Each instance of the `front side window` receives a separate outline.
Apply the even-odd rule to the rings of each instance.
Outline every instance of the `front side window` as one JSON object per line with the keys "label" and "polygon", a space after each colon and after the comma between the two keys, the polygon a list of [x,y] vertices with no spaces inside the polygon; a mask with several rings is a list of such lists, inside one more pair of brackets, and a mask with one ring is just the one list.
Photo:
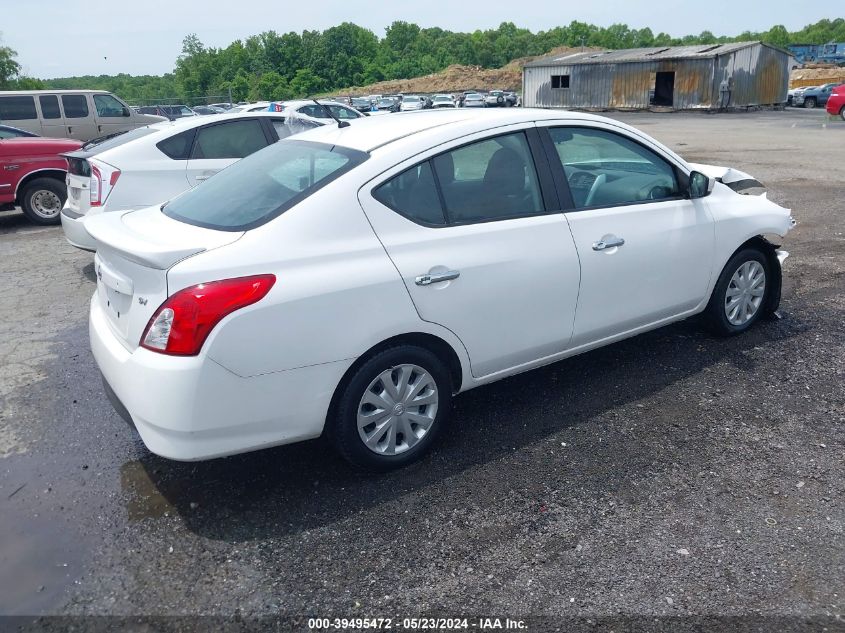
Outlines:
{"label": "front side window", "polygon": [[124,108],[123,104],[111,95],[104,95],[98,94],[93,96],[95,106],[98,116],[103,117],[124,117]]}
{"label": "front side window", "polygon": [[437,156],[432,161],[445,205],[446,215],[450,223],[463,223],[493,220],[544,213],[544,208],[536,171],[526,137],[522,131],[479,141]]}
{"label": "front side window", "polygon": [[39,98],[43,119],[56,119],[61,118],[61,113],[59,107],[57,95],[41,95]]}
{"label": "front side window", "polygon": [[89,112],[88,103],[85,95],[62,95],[62,103],[64,110],[65,118],[85,118],[89,116]]}
{"label": "front side window", "polygon": [[179,196],[162,207],[163,212],[170,217],[190,224],[219,230],[240,231],[256,227],[274,218],[368,158],[366,153],[334,145],[287,139],[274,144],[239,161],[193,189]]}
{"label": "front side window", "polygon": [[16,120],[25,120],[38,119],[33,96],[0,96],[0,122]]}
{"label": "front side window", "polygon": [[680,193],[676,171],[671,164],[651,150],[620,134],[599,129],[562,127],[549,130],[569,185],[575,208],[618,205],[678,198]]}
{"label": "front side window", "polygon": [[266,146],[267,142],[259,121],[253,120],[242,120],[208,126],[197,131],[197,136],[192,155],[193,159],[220,159],[243,158]]}

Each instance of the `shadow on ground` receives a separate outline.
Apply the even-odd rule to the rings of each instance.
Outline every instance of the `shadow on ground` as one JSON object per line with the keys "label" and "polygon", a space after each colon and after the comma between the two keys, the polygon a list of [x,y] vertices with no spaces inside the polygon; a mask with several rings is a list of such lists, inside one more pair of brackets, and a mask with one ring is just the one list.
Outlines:
{"label": "shadow on ground", "polygon": [[[188,463],[171,462],[148,453],[138,461],[125,464],[121,471],[123,488],[130,494],[129,518],[140,519],[177,511],[189,529],[205,537],[232,542],[276,537],[324,526],[385,503],[402,502],[407,493],[439,484],[456,474],[491,464],[503,489],[543,489],[535,473],[527,472],[517,452],[561,431],[605,414],[618,415],[676,382],[683,381],[717,364],[728,363],[744,374],[758,372],[757,361],[747,352],[777,345],[807,329],[804,324],[786,321],[762,323],[741,337],[717,340],[702,332],[694,321],[684,322],[462,394],[454,400],[453,424],[429,456],[408,468],[382,476],[356,472],[337,457],[321,439],[208,462]],[[608,438],[568,475],[596,488],[596,494],[632,495],[629,480],[645,471],[670,467],[677,459],[677,448],[662,448],[650,428],[648,439],[633,434]],[[682,418],[690,403],[668,404],[648,413],[654,425],[671,424],[675,426],[695,423]],[[706,434],[690,433],[689,455],[716,449],[705,444]],[[477,476],[479,486],[489,485],[489,472]]]}

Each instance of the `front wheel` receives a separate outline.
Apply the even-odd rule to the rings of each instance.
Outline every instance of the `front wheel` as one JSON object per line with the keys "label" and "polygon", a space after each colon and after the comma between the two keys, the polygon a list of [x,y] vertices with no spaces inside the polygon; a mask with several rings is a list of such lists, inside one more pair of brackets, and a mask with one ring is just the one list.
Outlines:
{"label": "front wheel", "polygon": [[816,107],[816,99],[811,97],[804,100],[804,107],[808,109],[812,109]]}
{"label": "front wheel", "polygon": [[54,225],[60,223],[60,213],[66,200],[67,193],[66,187],[63,182],[53,178],[37,178],[27,184],[21,197],[21,206],[24,213],[31,222],[41,225]]}
{"label": "front wheel", "polygon": [[710,300],[703,316],[711,330],[722,336],[732,336],[748,330],[760,317],[764,312],[772,279],[767,259],[764,253],[755,248],[746,248],[734,255],[725,266],[717,282]]}
{"label": "front wheel", "polygon": [[436,355],[426,349],[407,344],[382,351],[366,361],[345,383],[327,425],[327,435],[340,454],[354,465],[368,470],[385,471],[403,467],[415,461],[428,450],[449,419],[452,391],[449,371]]}

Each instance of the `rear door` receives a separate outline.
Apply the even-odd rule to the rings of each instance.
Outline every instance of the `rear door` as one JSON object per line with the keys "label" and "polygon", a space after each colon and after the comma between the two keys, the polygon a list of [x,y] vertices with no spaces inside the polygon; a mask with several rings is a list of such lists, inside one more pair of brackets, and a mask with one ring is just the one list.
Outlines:
{"label": "rear door", "polygon": [[64,117],[65,128],[67,132],[64,136],[84,141],[90,140],[102,134],[99,134],[92,104],[89,100],[89,95],[83,94],[61,94],[61,101]]}
{"label": "rear door", "polygon": [[44,137],[63,138],[67,136],[65,124],[57,95],[39,95],[38,99],[40,108],[43,133]]}
{"label": "rear door", "polygon": [[570,340],[578,293],[579,262],[566,219],[561,211],[549,179],[548,164],[540,149],[535,129],[512,125],[497,132],[472,135],[448,152],[439,148],[398,166],[361,190],[358,199],[402,278],[421,318],[448,328],[460,338],[469,353],[473,376],[486,376],[562,352]]}
{"label": "rear door", "polygon": [[194,187],[236,161],[276,141],[257,118],[242,118],[209,124],[196,129],[196,135],[190,157],[187,162],[186,177],[190,187]]}
{"label": "rear door", "polygon": [[31,95],[18,95],[12,94],[5,96],[0,92],[0,122],[32,132],[39,135],[43,135],[42,125],[36,108],[35,97]]}

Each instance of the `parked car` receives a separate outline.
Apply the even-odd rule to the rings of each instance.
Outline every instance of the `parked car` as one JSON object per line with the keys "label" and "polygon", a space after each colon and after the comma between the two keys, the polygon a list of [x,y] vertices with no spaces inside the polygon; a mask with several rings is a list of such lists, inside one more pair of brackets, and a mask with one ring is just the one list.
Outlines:
{"label": "parked car", "polygon": [[198,105],[193,107],[192,109],[195,114],[202,116],[206,116],[223,113],[226,110],[209,106]]}
{"label": "parked car", "polygon": [[793,104],[797,106],[802,106],[806,108],[824,107],[832,91],[838,84],[834,83],[827,83],[815,88],[809,88],[800,93],[796,93],[793,97]]}
{"label": "parked car", "polygon": [[788,211],[760,195],[739,195],[753,178],[733,169],[690,164],[649,136],[615,120],[575,112],[513,109],[483,115],[463,110],[364,120],[340,130],[334,123],[260,150],[175,200],[130,213],[99,215],[86,223],[99,248],[95,260],[97,287],[90,309],[90,344],[111,398],[153,453],[179,460],[206,459],[325,435],[344,457],[359,466],[382,470],[404,466],[423,455],[448,422],[452,395],[698,314],[720,335],[740,334],[778,307],[784,253],[760,236],[786,235],[794,223]]}
{"label": "parked car", "polygon": [[67,161],[60,154],[79,148],[83,142],[72,139],[60,139],[36,137],[15,137],[11,138],[0,138],[0,209],[11,209],[19,205],[28,219],[37,224],[43,225],[58,224],[59,215],[66,198],[65,180],[67,173]]}
{"label": "parked car", "polygon": [[439,108],[455,108],[456,106],[454,99],[449,95],[441,94],[437,94],[432,99],[432,107],[436,109]]}
{"label": "parked car", "polygon": [[504,95],[506,102],[507,107],[514,107],[518,105],[519,101],[519,96],[515,92],[509,91],[505,91]]}
{"label": "parked car", "polygon": [[0,125],[0,139],[27,137],[38,137],[39,135],[32,132],[11,126],[5,125]]}
{"label": "parked car", "polygon": [[481,94],[475,93],[470,93],[463,96],[463,107],[468,108],[481,108],[486,107],[486,103],[484,98]]}
{"label": "parked car", "polygon": [[485,102],[487,107],[505,107],[509,105],[509,101],[507,100],[503,91],[499,90],[490,90],[485,97]]}
{"label": "parked car", "polygon": [[327,108],[337,118],[341,120],[355,120],[367,116],[354,108],[335,101],[320,100],[319,105],[310,100],[284,101],[282,111],[294,111],[302,118],[321,123],[331,122],[331,118],[324,108]]}
{"label": "parked car", "polygon": [[404,95],[402,102],[400,107],[401,111],[414,111],[424,109],[426,104],[426,99],[424,96],[414,95]]}
{"label": "parked car", "polygon": [[832,115],[838,115],[845,121],[845,84],[841,84],[833,88],[826,104],[826,111]]}
{"label": "parked car", "polygon": [[113,132],[132,129],[164,120],[160,117],[137,113],[113,94],[104,91],[82,90],[63,90],[53,91],[38,90],[34,91],[0,91],[0,121],[45,137],[60,138],[72,138],[84,141]]}
{"label": "parked car", "polygon": [[233,106],[233,104],[229,103],[216,103],[214,104],[210,104],[209,108],[210,107],[214,108],[218,108],[224,111],[226,111],[230,110]]}
{"label": "parked car", "polygon": [[298,131],[315,127],[320,124],[296,118],[295,125],[283,115],[268,112],[223,114],[213,118],[197,117],[140,128],[124,135],[65,155],[70,163],[67,181],[67,200],[60,216],[65,236],[69,243],[84,250],[95,250],[96,246],[85,228],[85,222],[93,216],[115,210],[125,211],[163,202],[195,186],[241,158]]}
{"label": "parked car", "polygon": [[794,106],[796,105],[795,101],[798,94],[802,93],[806,90],[815,88],[815,86],[801,86],[803,87],[798,87],[788,90],[787,95],[787,106]]}
{"label": "parked car", "polygon": [[391,97],[384,97],[379,99],[376,103],[376,107],[378,111],[383,112],[399,112],[401,108],[401,104],[399,100],[395,98]]}
{"label": "parked car", "polygon": [[352,107],[362,113],[367,113],[371,111],[373,106],[369,99],[361,97],[356,97],[352,99]]}

